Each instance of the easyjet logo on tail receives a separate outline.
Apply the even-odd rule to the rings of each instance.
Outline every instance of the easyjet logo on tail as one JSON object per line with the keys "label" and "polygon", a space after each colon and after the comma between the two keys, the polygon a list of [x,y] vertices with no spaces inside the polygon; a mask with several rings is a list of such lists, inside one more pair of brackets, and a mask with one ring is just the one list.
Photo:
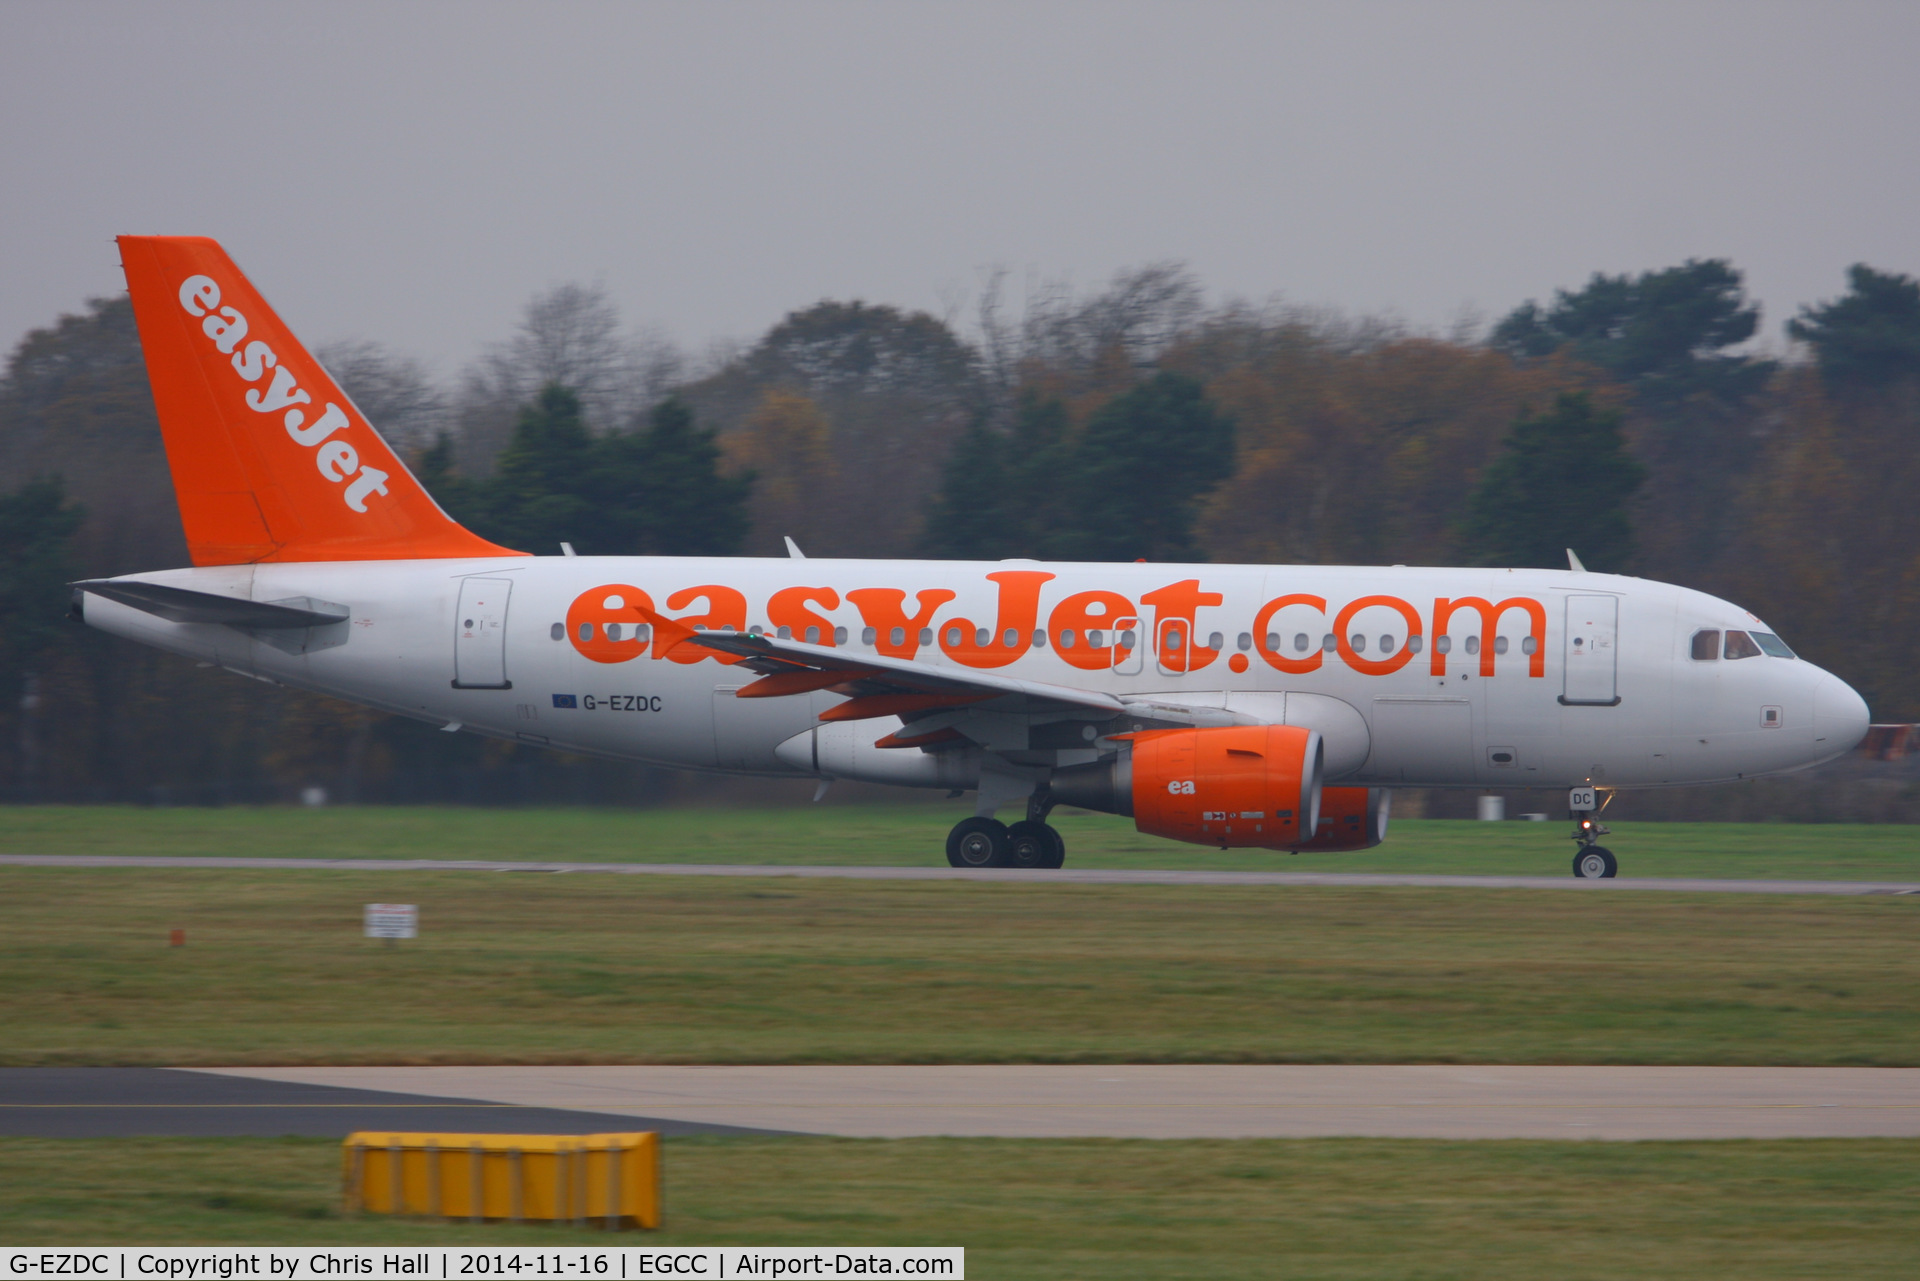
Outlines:
{"label": "easyjet logo on tail", "polygon": [[[365,514],[369,495],[386,496],[389,473],[360,463],[358,451],[348,440],[331,438],[352,423],[340,407],[328,402],[316,420],[309,424],[306,419],[313,400],[266,342],[247,339],[249,324],[246,316],[231,306],[221,306],[221,288],[210,276],[196,274],[183,280],[177,293],[182,308],[201,321],[202,331],[222,355],[227,355],[238,379],[254,385],[244,392],[247,408],[262,415],[280,414],[284,430],[295,443],[311,450],[319,474],[334,485],[349,481],[342,495],[347,508]],[[264,387],[258,385],[272,371]]]}

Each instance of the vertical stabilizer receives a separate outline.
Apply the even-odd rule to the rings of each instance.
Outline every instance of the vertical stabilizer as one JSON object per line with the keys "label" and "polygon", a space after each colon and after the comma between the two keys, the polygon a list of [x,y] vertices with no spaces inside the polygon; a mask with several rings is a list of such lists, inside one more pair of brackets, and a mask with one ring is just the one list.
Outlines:
{"label": "vertical stabilizer", "polygon": [[119,237],[120,250],[193,564],[471,557],[522,555],[481,539],[448,517],[272,310],[217,243],[204,237]]}

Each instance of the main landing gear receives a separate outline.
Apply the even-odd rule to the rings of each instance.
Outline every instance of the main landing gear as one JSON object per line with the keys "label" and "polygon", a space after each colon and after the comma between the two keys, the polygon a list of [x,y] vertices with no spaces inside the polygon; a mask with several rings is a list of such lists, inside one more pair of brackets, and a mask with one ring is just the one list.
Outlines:
{"label": "main landing gear", "polygon": [[962,868],[1058,868],[1063,866],[1065,854],[1064,842],[1059,833],[1042,820],[1024,819],[1010,825],[988,817],[969,817],[955,825],[947,838],[947,856],[951,866]]}

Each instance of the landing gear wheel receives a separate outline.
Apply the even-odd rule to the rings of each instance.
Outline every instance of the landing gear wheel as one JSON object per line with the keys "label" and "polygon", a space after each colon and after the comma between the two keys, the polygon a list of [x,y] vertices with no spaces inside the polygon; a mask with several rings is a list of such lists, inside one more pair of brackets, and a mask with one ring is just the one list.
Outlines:
{"label": "landing gear wheel", "polygon": [[1011,853],[1010,865],[1023,868],[1058,868],[1064,864],[1064,842],[1056,830],[1044,822],[1033,820],[1021,820],[1008,827]]}
{"label": "landing gear wheel", "polygon": [[1617,875],[1617,862],[1612,852],[1603,847],[1595,845],[1582,848],[1573,858],[1573,876],[1583,879],[1611,879]]}
{"label": "landing gear wheel", "polygon": [[947,839],[947,854],[950,865],[959,868],[1011,867],[1012,850],[1008,827],[994,818],[971,817],[963,820],[954,826]]}

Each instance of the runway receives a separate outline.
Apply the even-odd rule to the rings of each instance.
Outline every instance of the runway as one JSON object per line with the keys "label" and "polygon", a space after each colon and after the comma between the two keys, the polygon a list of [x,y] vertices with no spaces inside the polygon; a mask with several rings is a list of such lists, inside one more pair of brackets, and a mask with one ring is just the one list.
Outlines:
{"label": "runway", "polygon": [[161,1068],[0,1068],[0,1135],[76,1138],[139,1135],[237,1136],[241,1135],[342,1137],[357,1130],[568,1133],[653,1130],[666,1134],[743,1133],[741,1128],[668,1118],[564,1110],[513,1103],[386,1092],[380,1089],[165,1069]]}
{"label": "runway", "polygon": [[614,1066],[242,1068],[210,1070],[205,1076],[486,1099],[532,1107],[857,1137],[951,1136],[1177,1138],[1368,1136],[1444,1139],[1589,1139],[1622,1140],[1920,1136],[1920,1069],[1731,1067],[1150,1065],[1017,1066]]}
{"label": "runway", "polygon": [[1401,886],[1484,889],[1539,889],[1597,893],[1637,891],[1854,896],[1920,895],[1920,882],[1674,878],[1624,878],[1585,881],[1571,876],[1529,876],[1184,870],[1061,869],[1057,870],[959,869],[948,867],[529,862],[434,859],[345,859],[3,854],[0,866],[95,868],[161,868],[391,872],[459,871],[534,874],[603,874],[866,880],[1009,882],[1021,884],[1245,886]]}

